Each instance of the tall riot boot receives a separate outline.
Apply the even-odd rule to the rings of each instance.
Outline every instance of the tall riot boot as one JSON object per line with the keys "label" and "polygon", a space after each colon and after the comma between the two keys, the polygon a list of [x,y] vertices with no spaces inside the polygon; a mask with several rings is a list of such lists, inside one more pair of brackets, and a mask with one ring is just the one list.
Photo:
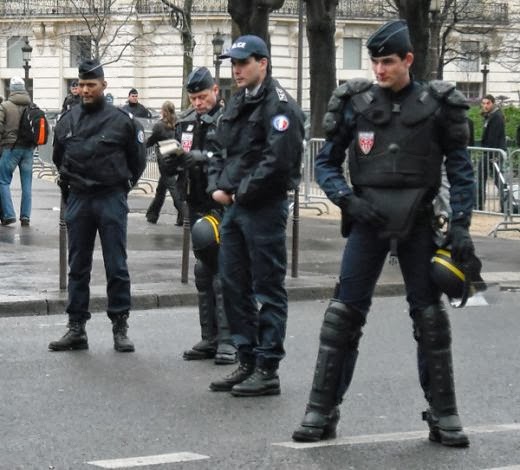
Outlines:
{"label": "tall riot boot", "polygon": [[292,435],[293,441],[312,442],[335,437],[340,414],[338,406],[350,384],[358,354],[358,345],[362,334],[361,330],[365,322],[364,315],[339,301],[332,299],[326,311],[320,334],[320,343],[312,387],[304,418],[302,422]]}
{"label": "tall riot boot", "polygon": [[88,340],[85,328],[87,322],[83,321],[69,321],[68,326],[68,331],[59,340],[50,342],[48,346],[48,350],[55,351],[80,350],[84,350],[88,349]]}
{"label": "tall riot boot", "polygon": [[127,318],[128,320],[128,314],[124,314],[112,319],[112,327],[114,343],[114,349],[119,352],[134,352],[135,348],[133,342],[129,339],[127,335],[128,327]]}
{"label": "tall riot boot", "polygon": [[429,439],[447,446],[464,447],[469,446],[469,440],[463,429],[457,408],[454,382],[451,347],[451,333],[450,324],[447,312],[442,304],[436,304],[428,307],[414,316],[415,324],[415,336],[418,342],[418,354],[420,379],[429,407],[422,415],[423,420],[427,421],[430,430]]}
{"label": "tall riot boot", "polygon": [[224,307],[221,282],[218,274],[213,277],[213,289],[215,296],[215,314],[218,334],[217,335],[217,348],[215,356],[215,364],[224,365],[233,364],[237,362],[237,350],[232,341],[228,320],[225,311]]}
{"label": "tall riot boot", "polygon": [[217,346],[217,332],[215,316],[215,298],[212,285],[213,275],[203,263],[197,260],[195,266],[195,281],[198,292],[198,297],[199,317],[201,329],[201,340],[197,343],[189,350],[184,351],[183,356],[184,360],[197,360],[210,359],[215,357]]}

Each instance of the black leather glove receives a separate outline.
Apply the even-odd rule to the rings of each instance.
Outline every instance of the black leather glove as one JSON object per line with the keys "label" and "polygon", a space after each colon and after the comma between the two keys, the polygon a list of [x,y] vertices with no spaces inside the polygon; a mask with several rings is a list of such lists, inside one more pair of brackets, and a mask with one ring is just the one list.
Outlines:
{"label": "black leather glove", "polygon": [[206,163],[208,160],[207,154],[200,150],[192,150],[184,155],[184,165],[186,168],[190,168],[196,165]]}
{"label": "black leather glove", "polygon": [[452,259],[457,263],[463,263],[469,260],[474,255],[475,251],[474,245],[466,225],[457,224],[453,224],[450,228],[448,240],[451,245],[451,251]]}
{"label": "black leather glove", "polygon": [[158,155],[158,160],[157,158],[159,168],[161,175],[172,176],[178,173],[180,164],[181,164],[181,158],[183,157],[175,154],[170,154],[168,155]]}
{"label": "black leather glove", "polygon": [[381,214],[377,210],[371,203],[361,198],[354,195],[350,195],[343,200],[340,206],[341,208],[351,220],[376,227],[382,227],[386,222],[386,218]]}

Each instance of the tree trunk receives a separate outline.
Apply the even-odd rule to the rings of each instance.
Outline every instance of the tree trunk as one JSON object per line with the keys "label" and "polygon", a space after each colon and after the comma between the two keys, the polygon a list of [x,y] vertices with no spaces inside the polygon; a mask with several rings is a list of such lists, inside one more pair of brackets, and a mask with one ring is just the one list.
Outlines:
{"label": "tree trunk", "polygon": [[307,11],[307,35],[309,47],[310,75],[310,95],[311,117],[311,137],[323,137],[322,120],[326,110],[328,101],[333,91],[337,85],[336,80],[336,68],[335,61],[336,57],[335,38],[336,0],[305,0]]}
{"label": "tree trunk", "polygon": [[410,37],[414,48],[414,63],[412,64],[411,71],[416,80],[429,80],[432,78],[430,60],[431,51],[429,49],[429,28],[430,24],[429,13],[429,9],[431,0],[396,0],[395,2],[399,12],[399,16],[407,21],[410,33]]}
{"label": "tree trunk", "polygon": [[[185,22],[182,27],[181,33],[183,46],[183,84],[187,83],[187,78],[193,68],[193,51],[195,44],[191,29],[192,24],[191,19],[191,13],[193,0],[184,0],[183,13],[184,11]],[[189,99],[184,85],[182,88],[182,108],[186,109],[190,106]]]}

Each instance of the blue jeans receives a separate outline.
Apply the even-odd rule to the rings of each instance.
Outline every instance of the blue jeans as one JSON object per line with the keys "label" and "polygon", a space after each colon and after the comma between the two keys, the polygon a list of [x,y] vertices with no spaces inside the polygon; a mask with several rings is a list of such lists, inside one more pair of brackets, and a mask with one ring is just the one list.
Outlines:
{"label": "blue jeans", "polygon": [[85,321],[90,319],[89,305],[90,293],[89,287],[96,234],[99,233],[107,281],[107,291],[108,303],[107,314],[113,320],[123,314],[128,314],[131,301],[129,271],[128,273],[126,248],[127,238],[127,216],[128,212],[127,197],[125,191],[115,191],[107,194],[96,195],[71,193],[68,198],[65,216],[68,232],[69,264],[68,304],[66,310],[71,321]]}
{"label": "blue jeans", "polygon": [[31,193],[32,187],[33,149],[21,148],[15,148],[13,149],[5,149],[2,153],[0,160],[0,194],[3,216],[4,219],[16,219],[16,215],[11,196],[10,186],[15,169],[19,166],[20,177],[22,192],[20,212],[20,219],[30,219],[32,199]]}
{"label": "blue jeans", "polygon": [[287,264],[286,239],[286,229],[288,213],[288,203],[286,199],[272,202],[268,206],[256,209],[248,209],[235,203],[226,209],[221,225],[221,241],[219,255],[219,270],[222,284],[225,309],[228,319],[233,341],[238,348],[240,360],[244,362],[256,362],[257,366],[264,368],[277,368],[279,362],[285,355],[283,344],[286,332],[287,312],[287,293],[285,287],[285,279]]}

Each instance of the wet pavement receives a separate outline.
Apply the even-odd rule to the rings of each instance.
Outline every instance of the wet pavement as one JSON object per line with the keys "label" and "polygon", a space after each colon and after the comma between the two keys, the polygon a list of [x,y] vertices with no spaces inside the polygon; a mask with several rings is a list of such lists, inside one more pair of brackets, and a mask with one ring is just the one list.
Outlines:
{"label": "wet pavement", "polygon": [[[42,179],[35,177],[33,181],[33,207],[30,227],[21,227],[19,223],[0,227],[0,316],[63,313],[66,302],[66,290],[60,290],[59,267],[59,213],[60,195],[57,186],[47,177]],[[190,253],[189,278],[187,283],[181,283],[182,227],[175,226],[176,214],[171,199],[167,199],[157,225],[148,223],[144,216],[152,195],[136,189],[129,194],[128,261],[132,285],[133,308],[138,309],[196,304],[196,291],[193,279],[194,258]],[[333,218],[317,216],[318,210],[302,208],[300,215],[300,240],[298,254],[298,277],[291,277],[292,267],[290,262],[286,282],[290,300],[299,300],[330,297],[337,278],[344,241],[339,235],[339,221]],[[520,285],[520,240],[505,239],[479,236],[474,237],[478,252],[483,261],[483,276],[486,281],[499,283],[502,288],[515,288]],[[99,243],[96,242],[91,284],[91,311],[105,310],[105,276]],[[403,293],[402,279],[398,266],[386,263],[376,291],[377,296]],[[19,208],[20,194],[19,178],[16,172],[12,186],[14,206]],[[292,218],[288,228],[288,257],[292,261]]]}

